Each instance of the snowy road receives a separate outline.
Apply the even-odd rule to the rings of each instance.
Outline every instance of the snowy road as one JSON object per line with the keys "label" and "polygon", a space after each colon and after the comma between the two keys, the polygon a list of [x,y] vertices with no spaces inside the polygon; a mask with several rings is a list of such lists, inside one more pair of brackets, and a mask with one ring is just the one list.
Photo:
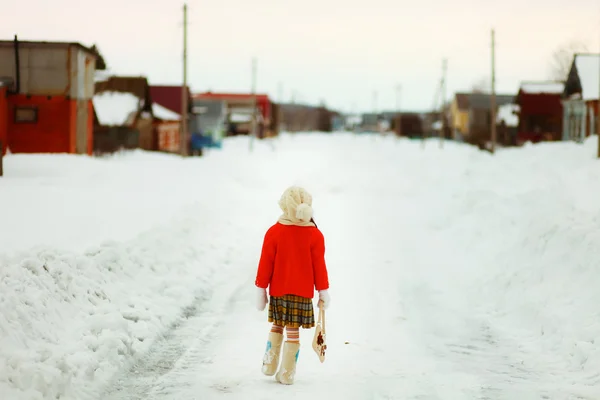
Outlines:
{"label": "snowy road", "polygon": [[[185,204],[183,216],[190,216],[182,229],[152,232],[157,243],[164,239],[165,248],[181,243],[196,250],[188,256],[163,254],[161,260],[188,260],[184,269],[168,281],[186,280],[173,290],[190,290],[178,303],[179,313],[158,316],[165,324],[153,343],[140,348],[99,386],[88,389],[83,379],[69,400],[253,399],[308,398],[349,399],[489,400],[600,399],[600,314],[597,310],[599,275],[593,259],[600,259],[596,244],[600,238],[594,222],[600,218],[586,188],[600,178],[600,170],[592,166],[575,181],[544,160],[556,160],[555,153],[530,150],[522,161],[519,153],[507,153],[492,162],[488,154],[449,144],[443,152],[432,145],[423,153],[416,143],[348,136],[286,137],[275,142],[275,151],[268,145],[260,146],[249,156],[243,141],[233,148],[239,164],[225,170],[226,157],[202,160],[188,178],[199,172],[201,163],[211,162],[218,179],[188,193],[193,205]],[[263,233],[278,215],[277,200],[283,188],[292,183],[304,184],[314,195],[315,218],[326,239],[332,303],[327,315],[328,359],[321,365],[310,347],[313,330],[301,330],[301,347],[295,386],[282,386],[259,372],[269,326],[265,312],[254,311],[254,279]],[[569,160],[575,165],[582,157],[575,152]],[[308,164],[304,158],[309,151],[315,158]],[[128,245],[139,251],[136,240]]]}
{"label": "snowy road", "polygon": [[[472,269],[480,267],[476,259],[458,251],[465,242],[453,241],[443,223],[444,214],[453,206],[462,207],[462,199],[452,199],[455,190],[433,190],[429,185],[440,186],[439,175],[412,177],[376,164],[377,158],[335,153],[327,161],[343,169],[352,183],[338,181],[343,174],[335,169],[316,166],[303,173],[303,180],[324,183],[315,200],[321,217],[318,221],[326,236],[334,302],[327,318],[329,347],[328,360],[321,366],[310,348],[312,331],[302,331],[302,349],[294,388],[279,386],[273,379],[260,375],[260,364],[268,327],[263,314],[253,311],[252,286],[257,249],[239,246],[237,256],[230,264],[231,270],[220,270],[220,279],[208,299],[198,301],[198,307],[132,368],[120,377],[107,399],[178,399],[247,398],[274,399],[291,394],[318,398],[321,394],[337,399],[578,399],[595,392],[587,385],[600,382],[597,373],[566,385],[560,379],[565,365],[542,347],[530,348],[537,336],[519,334],[519,326],[505,331],[488,307],[486,295]],[[259,226],[265,222],[247,218],[248,223]],[[373,167],[369,172],[361,168],[366,162]],[[439,202],[446,203],[446,208],[436,207]],[[265,196],[260,202],[273,202]],[[372,171],[377,171],[377,179],[373,179]]]}

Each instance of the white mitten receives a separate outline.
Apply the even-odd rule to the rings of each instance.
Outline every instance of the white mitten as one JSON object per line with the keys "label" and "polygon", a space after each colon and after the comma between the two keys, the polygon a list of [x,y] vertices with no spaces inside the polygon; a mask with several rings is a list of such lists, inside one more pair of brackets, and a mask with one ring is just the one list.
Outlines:
{"label": "white mitten", "polygon": [[265,308],[268,302],[266,289],[257,287],[256,296],[256,307],[259,311],[263,311]]}
{"label": "white mitten", "polygon": [[324,309],[327,309],[329,306],[331,300],[329,295],[328,290],[323,290],[319,291],[319,301],[322,301]]}

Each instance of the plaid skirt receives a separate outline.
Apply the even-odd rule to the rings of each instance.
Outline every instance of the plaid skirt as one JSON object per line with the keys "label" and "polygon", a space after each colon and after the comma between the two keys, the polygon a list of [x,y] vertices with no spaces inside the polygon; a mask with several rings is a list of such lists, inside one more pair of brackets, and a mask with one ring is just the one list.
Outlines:
{"label": "plaid skirt", "polygon": [[268,321],[280,326],[287,326],[293,328],[297,328],[301,327],[307,329],[311,328],[315,326],[315,320],[312,299],[294,295],[285,295],[280,297],[270,296],[268,315]]}

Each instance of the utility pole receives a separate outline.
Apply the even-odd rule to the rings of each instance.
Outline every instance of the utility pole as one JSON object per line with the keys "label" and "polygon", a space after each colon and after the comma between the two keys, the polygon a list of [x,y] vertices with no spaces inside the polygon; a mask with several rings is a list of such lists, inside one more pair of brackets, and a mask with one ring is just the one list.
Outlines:
{"label": "utility pole", "polygon": [[256,112],[257,105],[256,94],[256,78],[257,62],[256,58],[252,58],[252,73],[251,82],[252,104],[251,131],[250,134],[250,151],[254,150],[253,149],[253,142],[256,135],[256,127],[257,123]]}
{"label": "utility pole", "polygon": [[447,63],[447,59],[444,59],[443,62],[442,72],[441,91],[441,121],[442,123],[440,135],[440,148],[443,148],[444,143],[444,139],[446,128],[446,112],[445,108],[446,92],[446,85]]}
{"label": "utility pole", "polygon": [[[377,90],[373,90],[373,110],[375,121],[375,128],[378,133],[380,130],[378,112],[378,94]],[[376,135],[372,135],[374,140]]]}
{"label": "utility pole", "polygon": [[181,156],[187,156],[188,138],[188,99],[187,76],[187,4],[184,2],[183,11],[184,18],[183,27],[183,75],[182,98],[181,123],[181,132],[180,136]]}
{"label": "utility pole", "polygon": [[376,115],[378,112],[378,94],[377,90],[374,90],[373,93],[373,111]]}
{"label": "utility pole", "polygon": [[278,82],[278,98],[280,103],[283,103],[284,99],[283,98],[283,84],[280,80],[280,82]]}
{"label": "utility pole", "polygon": [[400,137],[402,134],[402,116],[400,103],[402,86],[399,83],[396,87],[396,100],[397,120],[398,126],[397,131],[397,135]]}
{"label": "utility pole", "polygon": [[492,28],[491,35],[491,91],[490,104],[491,112],[490,110],[491,122],[491,153],[494,154],[497,140],[496,135],[496,104],[495,81],[495,32]]}

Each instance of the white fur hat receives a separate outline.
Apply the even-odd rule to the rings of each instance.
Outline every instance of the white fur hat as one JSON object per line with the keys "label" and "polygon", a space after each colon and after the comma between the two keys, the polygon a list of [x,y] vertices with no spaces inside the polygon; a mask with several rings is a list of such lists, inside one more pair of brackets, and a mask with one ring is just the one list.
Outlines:
{"label": "white fur hat", "polygon": [[293,221],[309,222],[313,216],[312,201],[312,196],[303,188],[297,186],[293,186],[286,189],[279,200],[279,205],[287,218]]}

